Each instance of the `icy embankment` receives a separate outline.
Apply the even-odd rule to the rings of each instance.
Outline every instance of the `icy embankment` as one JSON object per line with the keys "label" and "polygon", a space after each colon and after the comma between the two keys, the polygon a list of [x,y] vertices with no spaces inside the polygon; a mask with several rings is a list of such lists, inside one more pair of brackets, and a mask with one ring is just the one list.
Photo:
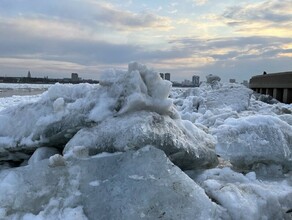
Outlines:
{"label": "icy embankment", "polygon": [[276,117],[264,115],[258,116],[248,116],[243,118],[226,120],[224,124],[213,130],[213,134],[218,136],[217,153],[230,160],[231,163],[238,168],[247,169],[256,163],[272,164],[271,163],[280,165],[287,170],[292,170],[292,127],[280,119]]}
{"label": "icy embankment", "polygon": [[202,129],[211,134],[217,139],[216,152],[220,157],[220,163],[218,168],[200,171],[187,171],[188,175],[194,179],[215,202],[226,208],[232,219],[292,219],[292,125],[292,105],[277,103],[272,105],[257,101],[257,97],[252,95],[252,91],[243,86],[236,84],[221,84],[217,77],[211,77],[212,81],[207,79],[208,83],[204,83],[198,88],[186,89],[174,88],[170,94],[183,119],[189,120]]}
{"label": "icy embankment", "polygon": [[291,112],[292,106],[279,103],[273,105],[269,105],[255,100],[255,96],[251,97],[252,91],[241,85],[235,84],[222,84],[213,82],[212,84],[204,84],[199,88],[190,89],[182,91],[174,90],[171,94],[175,104],[183,119],[188,119],[198,126],[212,134],[217,139],[216,150],[217,154],[223,158],[230,161],[237,169],[248,170],[259,163],[280,165],[284,170],[289,171],[292,169],[292,139]]}
{"label": "icy embankment", "polygon": [[0,218],[33,219],[137,219],[141,218],[150,219],[166,218],[183,219],[199,219],[228,218],[229,214],[221,207],[211,201],[200,186],[199,186],[179,169],[204,169],[217,166],[218,161],[215,151],[215,138],[190,122],[181,119],[172,102],[168,97],[171,89],[171,83],[160,78],[159,74],[137,63],[130,63],[128,71],[112,71],[97,85],[82,84],[78,85],[54,85],[34,103],[24,103],[15,107],[7,108],[0,112]]}
{"label": "icy embankment", "polygon": [[40,99],[41,94],[37,94],[39,95],[22,96],[19,96],[5,97],[0,98],[0,111],[4,110],[6,108],[18,105],[21,103],[29,103],[34,102]]}
{"label": "icy embankment", "polygon": [[100,81],[100,85],[54,85],[36,101],[32,103],[23,103],[14,107],[6,108],[0,112],[0,219],[173,219],[292,219],[292,141],[292,106],[279,103],[272,105],[258,101],[249,89],[237,84],[221,84],[219,76],[209,75],[206,82],[198,88],[187,89],[171,88],[170,82],[162,80],[159,74],[138,63],[130,63],[127,71],[111,71]]}
{"label": "icy embankment", "polygon": [[137,63],[131,63],[127,72],[114,71],[109,73],[106,78],[100,81],[100,85],[94,86],[85,84],[74,86],[57,85],[52,87],[45,93],[40,101],[3,110],[0,115],[0,161],[16,161],[27,160],[38,147],[53,147],[62,151],[65,145],[65,154],[74,146],[79,145],[88,147],[91,153],[123,151],[140,148],[146,145],[152,145],[163,150],[177,165],[184,169],[216,166],[217,158],[214,149],[215,142],[212,136],[202,131],[192,124],[181,120],[168,97],[171,87],[171,83],[161,79],[158,74]]}
{"label": "icy embankment", "polygon": [[35,219],[87,219],[139,219],[216,219],[228,217],[219,206],[212,202],[206,195],[203,189],[196,184],[184,173],[170,162],[163,152],[153,147],[146,146],[140,150],[117,154],[110,154],[80,159],[72,157],[66,160],[65,164],[60,166],[57,158],[53,162],[46,160],[33,165],[2,172],[0,176],[2,183],[0,183],[0,202],[2,209],[8,219],[18,218]]}

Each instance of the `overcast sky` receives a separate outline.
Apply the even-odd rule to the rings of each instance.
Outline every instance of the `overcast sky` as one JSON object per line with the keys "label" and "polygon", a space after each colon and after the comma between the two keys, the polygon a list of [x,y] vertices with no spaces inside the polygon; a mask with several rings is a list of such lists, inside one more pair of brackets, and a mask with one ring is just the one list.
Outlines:
{"label": "overcast sky", "polygon": [[229,78],[235,78],[240,82],[244,80],[249,80],[252,75],[260,74],[264,71],[268,72],[292,71],[292,0],[247,0],[243,1],[237,0],[149,0],[145,1],[139,0],[34,0],[0,0],[0,76],[26,76],[29,69],[33,76],[45,76],[61,78],[70,76],[72,72],[77,72],[81,78],[98,79],[101,73],[108,68],[125,69],[130,61],[138,61],[145,64],[159,72],[170,72],[173,80],[191,79],[192,74],[200,75],[203,81],[206,74],[217,74],[226,82]]}

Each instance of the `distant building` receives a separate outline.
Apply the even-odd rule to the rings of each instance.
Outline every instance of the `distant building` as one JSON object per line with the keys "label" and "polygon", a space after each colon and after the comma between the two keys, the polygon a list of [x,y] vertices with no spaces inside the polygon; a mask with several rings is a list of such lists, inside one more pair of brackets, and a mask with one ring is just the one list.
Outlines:
{"label": "distant building", "polygon": [[255,92],[267,95],[269,95],[281,102],[285,103],[290,104],[292,103],[292,71],[286,71],[288,72],[283,72],[273,73],[258,75],[252,77],[249,82],[249,88],[253,89]]}
{"label": "distant building", "polygon": [[199,87],[200,81],[200,77],[196,75],[193,75],[192,78],[192,85],[196,87]]}
{"label": "distant building", "polygon": [[229,79],[229,83],[236,83],[236,80],[234,79]]}
{"label": "distant building", "polygon": [[27,78],[31,78],[31,74],[30,71],[28,71]]}
{"label": "distant building", "polygon": [[164,79],[170,81],[170,73],[165,73],[164,75]]}
{"label": "distant building", "polygon": [[71,76],[71,80],[74,81],[79,81],[79,78],[77,73],[72,73]]}
{"label": "distant building", "polygon": [[160,73],[161,78],[164,79],[164,73]]}
{"label": "distant building", "polygon": [[249,84],[247,80],[244,80],[241,84],[247,87],[249,87]]}
{"label": "distant building", "polygon": [[182,86],[187,86],[188,87],[193,86],[193,82],[189,80],[185,80],[182,82]]}

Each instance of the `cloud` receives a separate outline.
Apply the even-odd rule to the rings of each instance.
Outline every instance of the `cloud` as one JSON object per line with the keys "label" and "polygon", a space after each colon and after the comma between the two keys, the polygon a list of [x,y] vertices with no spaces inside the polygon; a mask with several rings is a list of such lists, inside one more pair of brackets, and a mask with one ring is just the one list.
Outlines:
{"label": "cloud", "polygon": [[2,65],[6,60],[11,67],[10,59],[18,64],[14,66],[25,65],[32,61],[31,66],[36,66],[36,61],[53,67],[52,62],[68,63],[76,65],[74,69],[78,66],[84,67],[89,66],[111,65],[116,66],[124,65],[131,61],[136,60],[142,62],[154,62],[161,59],[164,60],[186,57],[190,55],[175,47],[163,49],[150,49],[142,45],[133,44],[133,43],[110,42],[94,36],[84,27],[76,25],[75,28],[70,22],[64,23],[55,21],[40,19],[28,19],[24,18],[18,19],[4,19],[0,21],[0,52],[0,58],[2,58]]}
{"label": "cloud", "polygon": [[[68,23],[49,22],[14,20],[13,19],[8,22],[0,21],[0,32],[3,33],[0,37],[0,56],[2,60],[2,67],[6,61],[12,69],[13,64],[6,59],[9,59],[15,63],[14,67],[20,68],[22,64],[24,69],[31,67],[41,71],[41,65],[45,71],[49,71],[54,72],[59,71],[63,72],[73,70],[77,72],[83,71],[97,72],[93,68],[100,69],[107,67],[120,67],[125,65],[131,61],[138,61],[154,67],[159,71],[168,71],[173,73],[177,73],[180,77],[185,77],[189,74],[198,71],[216,73],[215,65],[221,72],[226,71],[239,63],[249,62],[253,63],[263,59],[273,59],[278,60],[287,57],[291,57],[292,42],[292,38],[266,37],[258,37],[260,36],[246,37],[206,38],[180,38],[170,41],[167,47],[163,49],[152,45],[152,49],[146,46],[119,42],[114,43],[103,40],[96,37],[88,38],[89,32],[81,28],[74,29],[75,34],[66,36],[59,36],[58,29],[70,30],[70,25],[65,25]],[[42,29],[42,25],[35,25],[35,23],[45,24],[51,28],[49,32]]]}
{"label": "cloud", "polygon": [[[251,72],[251,66],[257,71],[265,68],[265,61],[277,65],[290,66],[282,63],[292,58],[292,17],[291,0],[282,1],[278,0],[264,1],[247,1],[252,3],[240,3],[239,6],[226,7],[232,5],[230,1],[218,3],[212,7],[205,6],[214,2],[203,0],[186,0],[181,2],[173,1],[162,3],[147,2],[147,7],[142,7],[144,11],[133,1],[124,2],[99,0],[52,0],[48,1],[34,0],[27,1],[21,0],[0,0],[0,64],[8,72],[9,68],[26,69],[30,66],[39,70],[58,72],[65,72],[71,69],[77,72],[84,71],[96,72],[107,67],[125,67],[129,61],[139,61],[155,68],[159,71],[168,71],[181,77],[185,77],[196,72],[220,74],[235,72],[246,74]],[[173,10],[177,11],[170,17],[166,16]],[[195,4],[203,7],[189,7]],[[243,68],[237,72],[235,68]],[[157,13],[157,7],[161,7]],[[225,8],[224,13],[220,10]]]}
{"label": "cloud", "polygon": [[[180,38],[168,42],[175,45],[183,51],[186,51],[189,57],[198,57],[202,60],[174,59],[176,65],[174,65],[173,70],[168,69],[169,72],[175,72],[185,76],[196,73],[202,77],[210,73],[217,74],[226,81],[230,78],[235,78],[239,80],[248,80],[253,75],[261,73],[264,70],[271,72],[285,71],[290,70],[292,66],[290,61],[292,52],[292,39],[287,37],[277,37],[252,36],[248,37],[244,37],[198,38],[194,37]],[[179,69],[174,66],[182,67]],[[188,62],[182,62],[183,60]],[[205,60],[207,62],[201,62]]]}
{"label": "cloud", "polygon": [[94,18],[96,22],[106,24],[117,27],[126,29],[131,28],[139,29],[148,28],[157,28],[163,30],[168,30],[172,28],[170,19],[166,17],[161,16],[148,12],[133,13],[133,12],[122,10],[120,10],[109,4],[105,4],[95,3],[96,11]]}
{"label": "cloud", "polygon": [[258,3],[246,4],[239,6],[234,6],[227,8],[224,12],[221,17],[228,26],[235,28],[238,33],[250,35],[273,36],[291,36],[292,32],[292,0],[272,0]]}
{"label": "cloud", "polygon": [[[29,1],[17,0],[13,1],[3,0],[0,3],[0,12],[3,17],[8,17],[32,19],[32,18],[37,19],[49,20],[54,19],[63,22],[69,22],[77,24],[77,25],[92,26],[102,25],[121,30],[125,30],[133,28],[138,29],[151,28],[161,30],[168,30],[172,28],[170,18],[161,16],[147,11],[135,12],[119,8],[115,5],[108,3],[108,1],[82,0],[64,0],[60,1],[56,0],[45,1],[33,0]],[[128,2],[124,3],[129,6],[131,5],[131,0]]]}
{"label": "cloud", "polygon": [[267,1],[260,3],[246,4],[243,6],[234,6],[227,9],[223,14],[224,17],[231,20],[242,21],[242,22],[249,21],[263,21],[277,23],[279,22],[290,23],[292,17],[291,13],[292,11],[291,7],[292,1],[290,0],[283,1],[277,0],[273,0],[271,1]]}
{"label": "cloud", "polygon": [[208,1],[209,0],[194,0],[192,1],[196,4],[194,5],[202,6],[200,5],[205,5]]}
{"label": "cloud", "polygon": [[171,41],[169,43],[178,45],[188,51],[192,50],[193,53],[199,54],[203,56],[207,55],[217,60],[252,58],[255,58],[263,56],[272,58],[277,56],[278,54],[283,53],[287,50],[291,49],[290,47],[292,42],[292,38],[267,37],[254,36],[250,37],[232,37],[207,39],[193,38],[184,38]]}
{"label": "cloud", "polygon": [[[84,65],[90,65],[93,63],[118,63],[127,62],[135,58],[136,51],[140,50],[139,46],[127,44],[115,44],[100,40],[95,40],[72,38],[67,39],[43,35],[35,34],[28,32],[23,32],[17,29],[11,28],[10,29],[6,28],[6,34],[0,36],[0,57],[29,58],[35,58],[47,60],[55,60],[72,62]],[[8,36],[13,36],[9,39],[5,38]]]}

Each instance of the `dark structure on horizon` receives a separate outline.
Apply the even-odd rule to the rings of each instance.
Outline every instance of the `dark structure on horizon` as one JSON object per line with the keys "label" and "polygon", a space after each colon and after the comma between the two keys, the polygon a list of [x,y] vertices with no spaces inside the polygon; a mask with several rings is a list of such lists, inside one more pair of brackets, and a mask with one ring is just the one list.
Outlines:
{"label": "dark structure on horizon", "polygon": [[262,94],[266,94],[271,96],[281,102],[289,104],[292,103],[292,71],[288,71],[290,72],[269,73],[265,72],[261,75],[254,76],[250,79],[249,88],[253,89],[254,91]]}
{"label": "dark structure on horizon", "polygon": [[171,76],[170,73],[165,73],[164,75],[164,79],[170,81],[171,80]]}
{"label": "dark structure on horizon", "polygon": [[200,77],[196,75],[193,75],[192,78],[192,85],[195,87],[199,87],[200,83]]}
{"label": "dark structure on horizon", "polygon": [[96,84],[100,82],[98,80],[86,79],[81,79],[76,72],[71,74],[71,78],[66,78],[60,79],[44,77],[45,78],[31,77],[31,76],[30,70],[27,75],[27,77],[0,77],[0,83],[22,83],[41,84],[53,84],[58,82],[59,83],[73,83],[71,84],[85,83]]}

